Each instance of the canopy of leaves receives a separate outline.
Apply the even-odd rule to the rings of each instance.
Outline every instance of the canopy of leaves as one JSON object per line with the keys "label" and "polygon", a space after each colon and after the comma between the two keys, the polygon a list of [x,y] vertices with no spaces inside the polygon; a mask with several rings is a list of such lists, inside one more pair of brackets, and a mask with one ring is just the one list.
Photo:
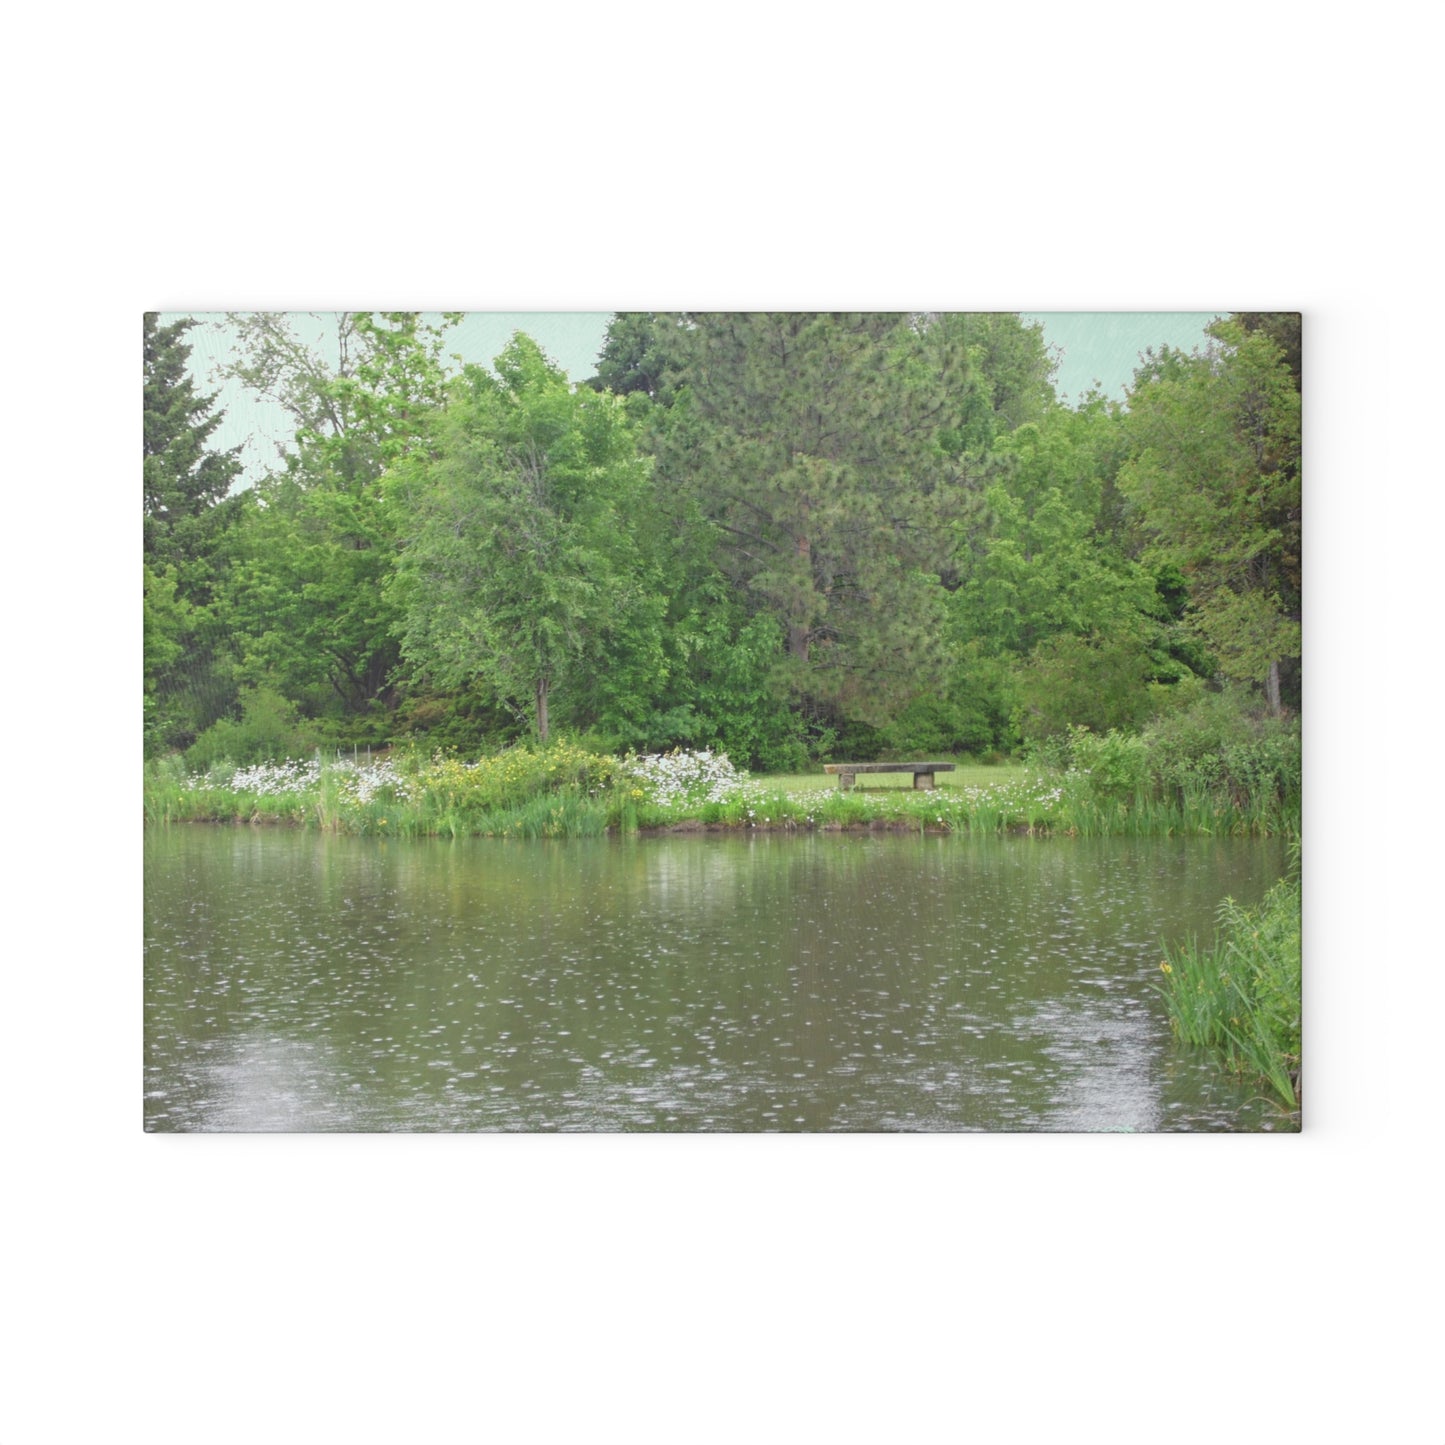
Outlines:
{"label": "canopy of leaves", "polygon": [[926,345],[913,317],[882,314],[679,314],[668,332],[679,396],[658,449],[665,480],[692,496],[718,533],[722,570],[749,599],[751,608],[777,617],[788,647],[778,674],[785,695],[842,716],[881,721],[939,672],[942,606],[938,577],[953,547],[953,521],[977,499],[943,439],[961,421],[964,357],[944,339]]}
{"label": "canopy of leaves", "polygon": [[389,490],[403,517],[406,544],[391,593],[399,605],[401,649],[417,675],[444,686],[461,686],[480,678],[546,738],[552,689],[577,688],[587,676],[597,685],[644,687],[647,672],[661,672],[660,624],[665,601],[652,590],[636,541],[636,523],[642,514],[649,468],[636,450],[626,409],[616,397],[573,388],[530,338],[519,334],[495,361],[496,374],[469,366],[437,421],[431,451],[398,468]]}
{"label": "canopy of leaves", "polygon": [[1135,510],[1147,557],[1174,566],[1188,580],[1190,599],[1187,617],[1227,677],[1267,687],[1282,661],[1299,658],[1300,647],[1301,552],[1300,395],[1286,357],[1267,331],[1226,320],[1210,327],[1211,346],[1192,357],[1170,352],[1140,374],[1130,398],[1126,425],[1132,454],[1120,471],[1119,484]]}

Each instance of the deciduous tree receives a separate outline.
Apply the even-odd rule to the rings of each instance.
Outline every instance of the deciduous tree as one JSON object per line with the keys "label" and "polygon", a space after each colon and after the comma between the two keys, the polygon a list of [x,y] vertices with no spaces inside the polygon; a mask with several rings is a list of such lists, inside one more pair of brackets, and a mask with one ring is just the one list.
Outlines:
{"label": "deciduous tree", "polygon": [[647,464],[637,451],[624,404],[612,395],[574,389],[533,340],[519,333],[496,360],[496,374],[470,366],[455,385],[435,430],[433,450],[397,467],[388,487],[404,519],[406,542],[393,588],[402,653],[417,674],[443,686],[461,686],[480,678],[548,739],[556,693],[640,694],[663,679],[661,624],[665,601],[652,587],[635,535],[647,495]]}
{"label": "deciduous tree", "polygon": [[226,602],[243,680],[276,687],[312,715],[337,712],[354,734],[366,714],[376,712],[379,726],[393,697],[390,682],[399,659],[396,615],[385,592],[398,548],[395,527],[380,484],[383,474],[425,443],[427,423],[445,395],[447,374],[442,351],[452,315],[433,325],[415,313],[345,313],[309,319],[318,339],[303,339],[301,318],[268,313],[231,316],[240,349],[227,374],[285,408],[296,428],[276,467],[249,494],[244,525],[236,530]]}
{"label": "deciduous tree", "polygon": [[1300,656],[1301,397],[1286,357],[1266,327],[1251,330],[1232,320],[1213,323],[1209,347],[1189,357],[1174,353],[1143,372],[1129,399],[1128,430],[1134,452],[1120,471],[1120,486],[1130,501],[1147,542],[1146,556],[1176,566],[1189,581],[1189,620],[1216,659],[1222,675],[1261,687],[1273,714],[1281,712],[1280,669]]}

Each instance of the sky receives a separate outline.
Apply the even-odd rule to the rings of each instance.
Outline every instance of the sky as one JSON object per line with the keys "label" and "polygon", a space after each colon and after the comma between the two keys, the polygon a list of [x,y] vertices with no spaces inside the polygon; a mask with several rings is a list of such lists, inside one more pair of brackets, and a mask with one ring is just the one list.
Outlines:
{"label": "sky", "polygon": [[[1122,399],[1143,350],[1163,344],[1188,350],[1204,342],[1204,328],[1219,312],[1022,312],[1024,319],[1042,323],[1046,340],[1061,353],[1055,388],[1063,401],[1073,405],[1094,386],[1115,399]],[[191,370],[202,390],[216,391],[225,415],[211,442],[221,451],[242,444],[245,481],[252,481],[266,470],[291,435],[288,420],[282,410],[235,383],[216,381],[215,372],[230,356],[231,342],[223,313],[189,313],[199,321],[186,337],[192,346]],[[575,383],[592,376],[612,312],[471,312],[447,335],[447,349],[469,362],[493,360],[516,330],[526,331]],[[331,342],[327,313],[291,313],[298,336],[324,351]],[[176,319],[179,313],[162,313],[164,323]]]}
{"label": "sky", "polygon": [[1095,385],[1111,398],[1122,400],[1142,353],[1148,348],[1158,349],[1161,344],[1187,351],[1205,342],[1204,328],[1218,315],[1227,314],[1228,307],[1216,312],[1022,312],[1024,319],[1043,323],[1046,340],[1063,351],[1055,388],[1063,401],[1073,405]]}

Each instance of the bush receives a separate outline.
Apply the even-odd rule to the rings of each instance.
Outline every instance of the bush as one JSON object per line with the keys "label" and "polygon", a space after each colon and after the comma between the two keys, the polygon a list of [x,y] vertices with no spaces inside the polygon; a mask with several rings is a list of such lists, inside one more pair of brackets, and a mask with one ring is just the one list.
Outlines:
{"label": "bush", "polygon": [[204,730],[186,752],[186,762],[191,769],[203,771],[222,761],[244,764],[302,756],[315,751],[321,742],[317,729],[299,720],[295,706],[274,689],[264,686],[242,688],[240,697],[241,719],[223,718]]}
{"label": "bush", "polygon": [[404,771],[415,779],[417,793],[425,793],[441,810],[462,815],[517,808],[539,796],[573,788],[585,794],[600,794],[610,787],[617,761],[612,758],[592,753],[560,739],[543,749],[522,745],[468,764],[453,754],[438,754],[428,762],[404,764]]}
{"label": "bush", "polygon": [[1301,795],[1302,745],[1298,721],[1257,716],[1247,695],[1231,689],[1199,695],[1191,703],[1156,719],[1144,732],[1156,794],[1172,801],[1207,794],[1227,800],[1233,807],[1297,806]]}
{"label": "bush", "polygon": [[1153,665],[1146,648],[1135,637],[1079,637],[1061,634],[1040,641],[1019,673],[1021,701],[1014,718],[1024,740],[1037,741],[1066,732],[1072,725],[1085,726],[1097,733],[1136,728],[1151,714],[1150,673]]}
{"label": "bush", "polygon": [[1096,801],[1129,801],[1141,799],[1150,790],[1151,774],[1149,751],[1143,738],[1112,729],[1100,738],[1085,728],[1071,728],[1069,737],[1071,768],[1089,777],[1091,793]]}
{"label": "bush", "polygon": [[881,733],[882,749],[885,756],[914,759],[954,756],[961,753],[988,750],[995,740],[995,730],[982,709],[937,696],[925,696],[914,699]]}
{"label": "bush", "polygon": [[1069,826],[1088,831],[1115,831],[1120,827],[1150,830],[1287,832],[1297,828],[1301,798],[1302,751],[1298,722],[1255,715],[1243,694],[1205,693],[1153,721],[1141,734],[1114,728],[1100,734],[1080,725],[1036,741],[1027,749],[1030,762],[1049,771],[1064,774]]}
{"label": "bush", "polygon": [[446,694],[414,693],[401,703],[392,720],[391,740],[425,746],[428,751],[449,750],[478,754],[492,750],[516,735],[517,724],[479,687]]}

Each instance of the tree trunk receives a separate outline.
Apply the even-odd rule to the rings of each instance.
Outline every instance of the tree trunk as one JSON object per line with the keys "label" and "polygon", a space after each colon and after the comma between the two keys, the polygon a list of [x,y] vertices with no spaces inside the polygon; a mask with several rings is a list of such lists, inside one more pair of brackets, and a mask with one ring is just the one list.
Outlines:
{"label": "tree trunk", "polygon": [[[788,644],[790,656],[806,663],[809,655],[809,627],[798,624],[790,624],[788,630]],[[809,537],[805,534],[796,537],[795,549],[802,575],[811,581],[811,546]],[[803,504],[803,515],[806,523],[809,513],[809,507],[805,500]]]}
{"label": "tree trunk", "polygon": [[1266,683],[1267,702],[1271,716],[1277,718],[1281,715],[1280,684],[1280,671],[1278,660],[1271,662]]}
{"label": "tree trunk", "polygon": [[548,677],[539,677],[536,683],[536,716],[539,739],[542,744],[547,744],[549,730],[548,707],[548,698],[550,683]]}

